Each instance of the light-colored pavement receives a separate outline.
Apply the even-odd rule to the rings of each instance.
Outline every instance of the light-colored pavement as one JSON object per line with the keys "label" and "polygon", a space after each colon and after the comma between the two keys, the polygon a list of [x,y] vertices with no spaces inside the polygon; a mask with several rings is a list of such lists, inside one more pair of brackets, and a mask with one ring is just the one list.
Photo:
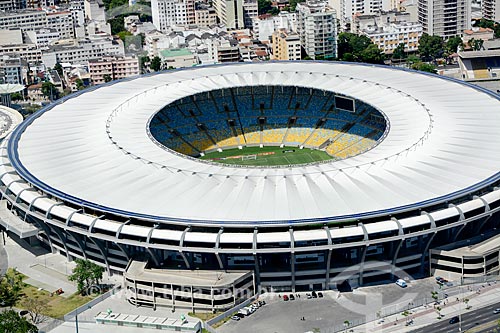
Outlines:
{"label": "light-colored pavement", "polygon": [[[136,328],[122,326],[118,327],[119,326],[104,325],[88,323],[78,323],[78,332],[83,333],[108,333],[118,331],[121,333],[158,333],[158,329]],[[74,333],[76,330],[76,326],[74,322],[66,322],[49,332],[54,333]]]}
{"label": "light-colored pavement", "polygon": [[6,273],[8,266],[8,256],[3,244],[4,242],[3,240],[5,236],[3,232],[0,232],[0,276],[2,276]]}
{"label": "light-colored pavement", "polygon": [[332,332],[334,327],[343,327],[344,321],[357,322],[365,318],[365,314],[369,314],[375,320],[377,309],[383,308],[388,312],[394,307],[404,309],[415,300],[421,300],[426,297],[431,299],[430,291],[437,286],[434,279],[424,279],[416,281],[410,281],[408,288],[404,289],[393,283],[382,285],[362,287],[347,293],[341,293],[334,291],[326,291],[323,298],[307,299],[305,292],[296,293],[301,296],[292,301],[284,301],[274,293],[267,293],[260,297],[268,303],[263,308],[259,309],[249,317],[236,322],[230,321],[219,328],[221,333],[239,332],[243,333],[260,332],[306,332],[318,329],[322,332]]}
{"label": "light-colored pavement", "polygon": [[[258,310],[248,318],[244,318],[237,322],[230,321],[219,328],[220,333],[228,333],[237,331],[242,333],[259,331],[266,332],[295,332],[302,333],[319,329],[321,333],[337,331],[342,328],[345,320],[355,323],[364,317],[371,321],[367,324],[349,328],[347,332],[361,333],[372,332],[392,333],[409,332],[423,326],[438,322],[436,310],[431,306],[422,306],[411,310],[408,318],[414,319],[412,325],[406,326],[406,318],[402,314],[405,309],[402,305],[406,304],[408,309],[413,307],[412,301],[426,299],[431,302],[431,291],[438,289],[441,295],[448,294],[447,300],[441,302],[442,313],[446,322],[461,311],[470,311],[500,301],[500,283],[488,285],[479,284],[472,287],[452,287],[441,291],[432,277],[424,280],[411,281],[408,288],[400,288],[394,284],[383,285],[356,289],[353,293],[346,293],[326,292],[324,299],[306,299],[303,292],[300,299],[285,302],[269,293],[262,297],[269,304]],[[377,320],[377,312],[389,312],[395,308],[402,309],[394,315],[385,316],[383,323]],[[463,301],[457,302],[457,298],[462,300],[466,297],[472,310],[465,310],[466,305]],[[305,316],[305,320],[300,319]]]}
{"label": "light-colored pavement", "polygon": [[87,309],[78,315],[80,321],[93,322],[96,315],[100,312],[106,312],[109,308],[115,313],[135,314],[153,317],[170,318],[178,318],[182,315],[188,316],[189,310],[183,309],[178,309],[173,313],[170,308],[163,307],[159,307],[155,310],[150,307],[137,307],[131,304],[126,300],[123,288],[122,290],[111,296],[107,299],[99,303],[91,308]]}
{"label": "light-colored pavement", "polygon": [[[409,332],[443,320],[447,321],[451,318],[460,314],[493,304],[497,303],[500,299],[500,283],[492,283],[490,284],[481,284],[469,287],[467,286],[453,288],[462,291],[458,295],[448,298],[446,302],[442,302],[439,306],[441,309],[440,313],[445,317],[442,319],[437,319],[437,312],[434,305],[423,306],[412,310],[408,318],[413,319],[413,325],[406,326],[406,319],[402,314],[398,314],[386,317],[383,323],[375,321],[364,325],[353,328],[351,332],[357,333],[366,332],[398,333]],[[462,299],[468,299],[469,310],[466,309],[466,305]]]}
{"label": "light-colored pavement", "polygon": [[[6,244],[5,248],[9,267],[15,268],[20,272],[29,277],[26,282],[36,287],[52,292],[60,288],[64,290],[63,296],[68,297],[77,291],[76,285],[67,279],[75,266],[75,262],[68,262],[65,257],[57,253],[52,253],[39,246],[32,247],[28,245],[22,240],[15,241],[11,238],[6,238]],[[115,276],[109,277],[105,272],[103,280],[103,283],[112,283],[114,284],[122,282],[122,276]]]}

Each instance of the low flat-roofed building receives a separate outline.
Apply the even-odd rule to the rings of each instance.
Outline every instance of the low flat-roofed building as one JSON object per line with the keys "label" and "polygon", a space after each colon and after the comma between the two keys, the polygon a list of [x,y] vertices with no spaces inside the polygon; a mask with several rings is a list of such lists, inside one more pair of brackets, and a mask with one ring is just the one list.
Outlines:
{"label": "low flat-roofed building", "polygon": [[483,80],[500,79],[500,49],[496,49],[494,50],[471,51],[459,52],[459,56],[458,61],[462,77],[465,80]]}
{"label": "low flat-roofed building", "polygon": [[131,261],[124,274],[126,293],[127,298],[132,304],[154,306],[165,306],[174,308],[185,308],[194,310],[209,311],[224,310],[234,306],[253,296],[255,292],[255,280],[253,271],[224,271],[190,270],[161,269],[149,268],[148,263],[144,261]]}
{"label": "low flat-roofed building", "polygon": [[499,271],[500,263],[499,259],[500,251],[500,234],[474,244],[473,239],[470,243],[466,240],[459,243],[453,244],[430,250],[430,262],[431,274],[444,277],[450,279],[462,281],[462,279],[484,277],[490,275],[499,275]]}
{"label": "low flat-roofed building", "polygon": [[476,40],[481,39],[485,41],[488,40],[494,39],[494,32],[492,29],[488,28],[477,27],[473,27],[472,29],[465,30],[464,32],[463,39],[463,43],[467,45],[467,44],[471,39],[475,39]]}
{"label": "low flat-roofed building", "polygon": [[22,44],[24,41],[21,29],[3,29],[1,30],[0,31],[0,45],[13,45]]}
{"label": "low flat-roofed building", "polygon": [[178,49],[166,49],[159,52],[159,56],[162,61],[163,66],[165,69],[172,68],[170,67],[176,68],[191,67],[197,64],[197,60],[194,54],[189,51],[188,49],[184,48]]}
{"label": "low flat-roofed building", "polygon": [[109,313],[101,312],[95,316],[96,324],[112,325],[145,328],[149,328],[170,331],[197,332],[201,332],[201,322],[192,320],[186,318],[185,320],[174,318],[164,318],[145,316],[133,314]]}

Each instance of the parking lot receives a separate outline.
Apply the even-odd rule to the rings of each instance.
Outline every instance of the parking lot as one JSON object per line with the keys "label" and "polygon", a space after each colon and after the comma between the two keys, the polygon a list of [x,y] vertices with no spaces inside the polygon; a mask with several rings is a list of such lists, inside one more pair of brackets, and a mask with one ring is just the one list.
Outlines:
{"label": "parking lot", "polygon": [[402,288],[393,283],[376,286],[358,288],[352,292],[342,293],[335,291],[329,291],[323,292],[324,297],[308,299],[305,292],[294,294],[295,300],[284,301],[282,296],[286,293],[274,294],[265,294],[260,299],[265,300],[267,304],[256,310],[253,314],[238,321],[231,320],[219,328],[219,332],[237,332],[241,333],[260,332],[307,332],[319,329],[323,333],[332,331],[332,327],[341,327],[345,321],[355,322],[367,317],[373,320],[377,318],[377,312],[382,307],[390,308],[392,306],[406,306],[415,300],[425,298],[431,299],[431,292],[437,288],[437,284],[433,278],[409,282],[407,288]]}

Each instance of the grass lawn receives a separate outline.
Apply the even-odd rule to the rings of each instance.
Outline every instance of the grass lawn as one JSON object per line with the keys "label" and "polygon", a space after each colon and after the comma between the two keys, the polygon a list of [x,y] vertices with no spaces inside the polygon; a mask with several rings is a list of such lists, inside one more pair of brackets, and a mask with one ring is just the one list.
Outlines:
{"label": "grass lawn", "polygon": [[[192,317],[195,317],[203,321],[207,321],[221,314],[221,312],[211,313],[212,312],[200,313],[194,313],[190,312],[188,315]],[[230,319],[232,315],[230,315],[212,326],[214,328],[220,327],[222,325]]]}
{"label": "grass lawn", "polygon": [[[41,300],[47,304],[47,305],[42,314],[54,318],[59,318],[71,311],[95,298],[91,296],[82,296],[78,294],[74,294],[68,297],[64,297],[53,294],[51,297],[51,293],[45,290],[39,290],[35,287],[26,283],[24,283],[21,293],[22,295],[15,306],[20,309],[24,309],[23,305],[23,300],[26,298],[35,298]],[[21,276],[23,280],[27,278],[26,276],[18,272],[16,273]]]}
{"label": "grass lawn", "polygon": [[[321,161],[330,160],[333,158],[325,152],[320,150],[308,149],[309,148],[300,149],[297,147],[283,147],[285,148],[266,146],[262,148],[258,147],[245,147],[242,149],[231,149],[220,152],[215,151],[207,154],[201,158],[201,159],[228,164],[258,166],[266,166],[289,165],[302,164]],[[246,156],[248,155],[257,155],[254,159],[244,159],[240,156]],[[259,154],[266,154],[264,155],[258,155]]]}

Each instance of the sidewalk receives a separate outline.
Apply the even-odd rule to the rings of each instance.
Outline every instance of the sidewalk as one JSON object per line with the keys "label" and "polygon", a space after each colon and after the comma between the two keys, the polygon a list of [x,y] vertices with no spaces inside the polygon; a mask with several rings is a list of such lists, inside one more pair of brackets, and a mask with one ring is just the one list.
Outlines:
{"label": "sidewalk", "polygon": [[[409,332],[427,325],[437,323],[437,313],[433,305],[426,305],[416,308],[410,311],[408,318],[414,320],[412,325],[406,326],[406,319],[401,313],[389,316],[384,318],[384,322],[374,321],[349,329],[349,332],[359,333],[362,332],[369,332],[398,333]],[[472,292],[467,285],[462,287],[463,292],[462,296],[457,296],[449,297],[446,301],[445,306],[443,300],[439,306],[441,308],[441,312],[446,320],[461,313],[467,313],[466,304],[461,300],[465,298],[469,299],[468,305],[471,307],[470,310],[475,310],[488,305],[496,303],[500,300],[500,283],[491,283],[491,285],[485,283],[483,288],[481,285],[473,287]],[[479,288],[480,293],[476,293]]]}
{"label": "sidewalk", "polygon": [[[23,244],[24,240],[20,240],[21,245],[9,237],[6,241],[5,249],[9,267],[15,268],[20,272],[27,276],[26,282],[36,287],[52,292],[60,288],[64,290],[62,296],[69,297],[77,291],[76,285],[67,278],[72,272],[75,266],[75,262],[68,262],[65,256],[56,253],[52,253],[41,247],[32,247],[27,244]],[[121,277],[114,276],[110,277],[105,273],[103,277],[103,283],[111,283],[115,284],[123,282]]]}

